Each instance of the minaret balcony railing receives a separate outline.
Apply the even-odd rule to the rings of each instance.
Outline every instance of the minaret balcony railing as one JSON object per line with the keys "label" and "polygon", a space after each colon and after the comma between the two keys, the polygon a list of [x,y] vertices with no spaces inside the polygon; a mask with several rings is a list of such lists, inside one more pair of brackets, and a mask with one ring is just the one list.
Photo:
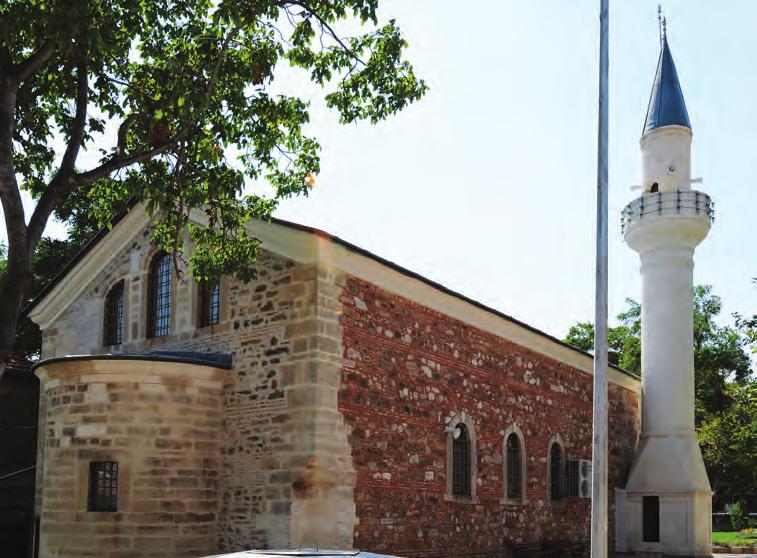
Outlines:
{"label": "minaret balcony railing", "polygon": [[644,195],[630,202],[621,212],[621,227],[623,235],[628,227],[646,217],[657,215],[701,215],[709,219],[711,223],[715,221],[714,204],[709,195],[695,190],[677,190],[675,191],[659,192]]}

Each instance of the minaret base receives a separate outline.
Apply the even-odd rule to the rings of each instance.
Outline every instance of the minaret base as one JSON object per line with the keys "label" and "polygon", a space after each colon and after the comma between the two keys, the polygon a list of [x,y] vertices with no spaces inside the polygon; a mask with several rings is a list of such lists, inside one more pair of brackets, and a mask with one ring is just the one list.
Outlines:
{"label": "minaret base", "polygon": [[[616,489],[615,497],[616,515],[616,548],[617,552],[642,553],[650,553],[673,556],[712,557],[711,526],[711,492],[673,493],[659,493],[651,494],[631,493],[621,489]],[[645,496],[657,496],[659,504],[659,542],[644,541],[643,510]]]}
{"label": "minaret base", "polygon": [[712,521],[711,508],[712,493],[694,431],[668,434],[643,434],[639,442],[637,453],[625,490],[616,489],[616,549],[620,552],[640,552],[679,556],[712,556],[711,530]]}

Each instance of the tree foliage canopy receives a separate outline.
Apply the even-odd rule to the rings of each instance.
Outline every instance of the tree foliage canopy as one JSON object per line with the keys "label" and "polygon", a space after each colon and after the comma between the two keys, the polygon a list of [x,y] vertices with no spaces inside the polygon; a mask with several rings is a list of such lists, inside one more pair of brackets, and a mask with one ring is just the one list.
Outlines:
{"label": "tree foliage canopy", "polygon": [[[750,346],[754,347],[754,329],[750,329],[753,321],[736,316],[735,326],[719,325],[717,319],[723,309],[720,297],[714,295],[710,286],[695,286],[693,294],[693,339],[695,374],[695,417],[704,459],[714,487],[724,493],[752,492],[757,490],[757,457],[755,451],[757,436],[757,385],[748,352]],[[617,316],[619,325],[608,329],[608,359],[612,364],[641,375],[641,306],[630,298],[627,302],[627,310]],[[594,346],[594,327],[592,323],[585,322],[572,325],[564,341],[581,349],[591,351]]]}
{"label": "tree foliage canopy", "polygon": [[[752,371],[750,359],[746,349],[749,342],[742,329],[725,325],[719,325],[716,320],[722,309],[722,299],[712,293],[712,287],[699,285],[694,288],[693,299],[694,351],[697,425],[707,414],[724,410],[730,400],[726,387],[729,381],[741,381],[749,377]],[[608,359],[611,363],[636,374],[641,374],[641,309],[638,303],[629,299],[627,303],[628,309],[617,316],[619,325],[608,329]],[[566,342],[583,350],[592,351],[594,346],[594,327],[592,323],[584,322],[571,326],[565,338]]]}
{"label": "tree foliage canopy", "polygon": [[[8,236],[6,277],[0,280],[0,323],[0,357],[6,356],[19,307],[32,289],[32,254],[52,213],[66,221],[86,213],[103,225],[132,197],[142,200],[150,212],[161,217],[154,222],[154,242],[178,255],[186,252],[184,242],[193,244],[190,260],[194,276],[204,278],[223,273],[250,279],[259,242],[242,227],[251,217],[268,218],[280,199],[307,193],[320,168],[318,140],[307,135],[310,104],[295,91],[276,95],[270,93],[277,66],[286,63],[304,70],[312,82],[323,86],[326,105],[338,112],[341,122],[380,121],[422,97],[427,87],[404,57],[406,43],[394,21],[379,22],[376,0],[17,0],[0,4],[0,191]],[[246,193],[245,185],[252,181],[267,182],[274,193],[268,197]],[[19,189],[29,191],[38,203],[30,217],[24,214]],[[190,226],[187,215],[196,207],[205,212],[207,224]],[[81,164],[81,149],[97,150],[100,160],[90,165]],[[360,33],[346,37],[338,29],[344,25]]]}

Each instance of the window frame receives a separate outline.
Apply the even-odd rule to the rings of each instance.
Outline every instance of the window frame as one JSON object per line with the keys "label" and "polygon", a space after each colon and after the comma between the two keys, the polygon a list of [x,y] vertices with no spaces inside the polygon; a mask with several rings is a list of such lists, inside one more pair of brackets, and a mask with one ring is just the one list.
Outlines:
{"label": "window frame", "polygon": [[[446,425],[445,430],[447,438],[446,483],[446,492],[444,496],[445,501],[456,502],[466,504],[474,504],[478,502],[477,495],[477,449],[476,430],[472,419],[467,413],[462,412],[449,417],[444,421]],[[468,495],[455,494],[453,488],[454,458],[454,440],[453,435],[455,427],[462,424],[466,429],[468,440],[469,472],[469,477],[470,489]]]}
{"label": "window frame", "polygon": [[197,281],[197,289],[198,327],[202,328],[214,326],[220,324],[221,318],[221,279],[218,278],[211,281]]}
{"label": "window frame", "polygon": [[[118,501],[119,463],[116,461],[89,461],[88,473],[87,512],[118,512]],[[103,493],[98,493],[102,490]]]}
{"label": "window frame", "polygon": [[[126,287],[124,279],[120,279],[110,286],[103,300],[103,345],[107,347],[120,345],[124,344],[126,328],[125,326],[126,318]],[[116,307],[115,311],[112,310],[113,304],[111,300],[115,293],[119,293],[120,290],[120,302],[116,302]],[[115,332],[110,331],[115,328]]]}
{"label": "window frame", "polygon": [[[148,278],[147,338],[156,338],[168,335],[172,332],[173,308],[173,263],[169,254],[164,251],[160,251],[152,256],[148,270]],[[165,296],[157,290],[164,286],[166,290]],[[160,309],[165,309],[164,315],[159,315]],[[165,300],[159,308],[158,302]]]}
{"label": "window frame", "polygon": [[470,437],[467,427],[462,422],[455,425],[454,430],[460,430],[460,434],[456,439],[453,432],[453,446],[452,451],[453,455],[452,470],[452,496],[462,498],[471,498],[472,494],[470,478],[471,478],[471,446]]}
{"label": "window frame", "polygon": [[[504,496],[507,502],[521,503],[526,500],[525,465],[526,467],[525,452],[525,445],[521,433],[512,428],[505,433],[503,446],[504,464]],[[510,448],[510,440],[514,440],[518,448]],[[514,476],[514,466],[517,467],[517,476]],[[516,455],[512,455],[512,449],[517,449]],[[513,487],[517,487],[517,493],[513,493]]]}
{"label": "window frame", "polygon": [[[564,447],[558,436],[553,438],[548,446],[547,461],[547,477],[548,501],[553,502],[565,501],[566,498],[565,489],[565,478],[566,456]],[[553,462],[554,449],[556,448],[559,461],[556,468]],[[557,494],[553,493],[556,486]],[[555,480],[555,473],[557,473],[557,477]]]}

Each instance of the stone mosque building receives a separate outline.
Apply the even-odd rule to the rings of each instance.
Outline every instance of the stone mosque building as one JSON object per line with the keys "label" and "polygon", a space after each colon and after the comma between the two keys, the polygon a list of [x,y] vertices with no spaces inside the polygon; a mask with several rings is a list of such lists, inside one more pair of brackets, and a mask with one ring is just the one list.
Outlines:
{"label": "stone mosque building", "polygon": [[[258,279],[246,284],[227,277],[212,285],[177,279],[172,258],[150,246],[149,215],[137,204],[109,230],[98,235],[32,304],[30,315],[43,331],[43,359],[35,369],[41,383],[37,505],[40,557],[184,557],[255,548],[321,547],[354,548],[411,557],[491,556],[526,543],[588,543],[589,537],[593,357],[538,330],[324,232],[283,221],[249,223],[251,232],[262,240]],[[611,548],[703,555],[703,528],[709,537],[709,490],[685,405],[675,394],[694,390],[686,355],[686,319],[673,356],[645,336],[645,368],[684,364],[672,380],[655,368],[644,381],[615,367],[609,369],[609,464]],[[664,42],[642,143],[646,191],[624,213],[627,241],[641,254],[651,280],[678,279],[656,294],[645,287],[645,326],[664,339],[658,325],[686,304],[686,277],[694,244],[710,227],[709,197],[691,192],[688,159],[691,132],[668,45]],[[675,268],[649,264],[650,236],[672,232],[674,222],[682,227]],[[670,488],[671,464],[678,458],[679,484]],[[678,452],[666,461],[665,440]],[[648,305],[657,301],[665,308],[656,313]]]}

